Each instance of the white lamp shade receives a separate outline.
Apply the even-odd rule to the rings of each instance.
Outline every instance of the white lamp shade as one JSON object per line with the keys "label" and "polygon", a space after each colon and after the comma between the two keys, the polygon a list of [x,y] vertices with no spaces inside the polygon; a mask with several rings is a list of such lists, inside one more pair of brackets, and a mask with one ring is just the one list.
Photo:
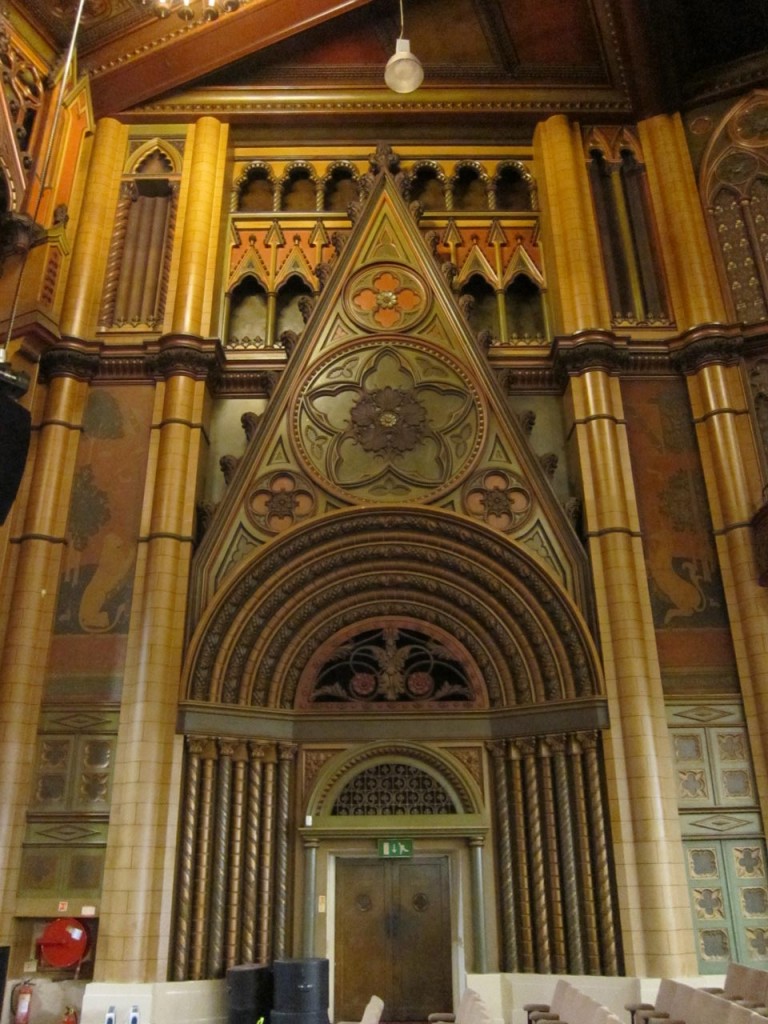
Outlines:
{"label": "white lamp shade", "polygon": [[392,90],[399,93],[408,93],[416,90],[423,80],[424,74],[423,68],[419,60],[410,51],[409,40],[400,38],[396,42],[396,51],[389,59],[386,65],[384,76],[386,85]]}

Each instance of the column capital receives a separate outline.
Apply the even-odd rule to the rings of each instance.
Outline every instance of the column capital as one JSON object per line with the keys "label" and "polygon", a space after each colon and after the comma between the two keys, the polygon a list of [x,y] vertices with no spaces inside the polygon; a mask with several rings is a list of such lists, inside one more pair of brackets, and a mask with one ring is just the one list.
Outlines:
{"label": "column capital", "polygon": [[554,363],[556,371],[567,377],[579,376],[590,370],[599,370],[613,375],[628,370],[630,363],[630,357],[627,339],[609,331],[594,329],[556,338],[554,344]]}
{"label": "column capital", "polygon": [[40,365],[40,374],[42,379],[48,381],[57,377],[71,377],[83,383],[89,383],[96,375],[100,366],[100,357],[96,354],[72,347],[61,345],[48,350],[41,358]]}
{"label": "column capital", "polygon": [[739,330],[720,324],[705,324],[698,326],[683,334],[670,345],[670,355],[673,365],[685,376],[694,374],[709,365],[724,365],[737,363],[741,358],[744,345],[744,339]]}
{"label": "column capital", "polygon": [[146,363],[149,374],[158,378],[168,378],[177,375],[184,375],[189,376],[196,380],[205,380],[214,366],[215,358],[214,353],[203,351],[197,346],[180,343],[174,339],[171,343],[163,346],[159,352],[147,357]]}

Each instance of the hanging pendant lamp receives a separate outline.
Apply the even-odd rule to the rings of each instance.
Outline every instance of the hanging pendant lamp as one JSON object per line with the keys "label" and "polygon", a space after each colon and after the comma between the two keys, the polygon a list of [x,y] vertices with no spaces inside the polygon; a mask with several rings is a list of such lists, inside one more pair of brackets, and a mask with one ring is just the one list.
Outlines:
{"label": "hanging pendant lamp", "polygon": [[403,8],[403,0],[400,0],[400,34],[397,40],[395,53],[388,60],[385,69],[384,77],[386,85],[393,91],[399,93],[409,93],[415,91],[422,83],[424,76],[423,68],[420,61],[410,50],[409,40],[403,38],[404,25]]}

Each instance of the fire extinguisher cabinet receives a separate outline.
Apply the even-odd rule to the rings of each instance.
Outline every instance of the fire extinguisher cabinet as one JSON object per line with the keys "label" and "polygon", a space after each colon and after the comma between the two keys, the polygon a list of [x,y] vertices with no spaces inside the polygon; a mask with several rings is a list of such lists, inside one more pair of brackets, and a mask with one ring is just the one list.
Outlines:
{"label": "fire extinguisher cabinet", "polygon": [[270,1024],[329,1024],[328,1010],[329,1002],[329,960],[321,958],[275,960],[273,964],[274,986],[274,1006]]}
{"label": "fire extinguisher cabinet", "polygon": [[249,963],[228,968],[226,976],[228,1005],[228,1024],[256,1024],[263,1019],[263,1024],[270,1024],[273,996],[273,983],[272,970],[269,965]]}

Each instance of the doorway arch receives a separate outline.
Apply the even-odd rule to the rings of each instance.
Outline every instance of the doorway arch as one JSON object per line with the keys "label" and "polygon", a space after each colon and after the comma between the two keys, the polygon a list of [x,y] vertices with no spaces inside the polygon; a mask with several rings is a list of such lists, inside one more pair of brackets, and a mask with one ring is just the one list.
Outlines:
{"label": "doorway arch", "polygon": [[[315,955],[317,942],[330,958],[335,1019],[351,1019],[372,991],[385,1001],[385,1020],[423,1020],[430,1012],[454,1005],[460,982],[469,969],[483,973],[488,969],[488,909],[493,907],[492,889],[486,886],[485,840],[490,830],[490,815],[477,766],[463,749],[393,741],[360,744],[328,760],[322,767],[308,796],[303,834],[305,864],[303,956]],[[361,954],[367,965],[361,977],[359,966]]]}
{"label": "doorway arch", "polygon": [[[419,825],[431,824],[430,841],[461,845],[467,888],[465,931],[475,941],[471,961],[505,970],[593,970],[611,973],[619,969],[599,731],[608,723],[599,663],[579,595],[588,591],[586,578],[564,590],[562,576],[506,537],[444,509],[403,507],[327,510],[321,519],[300,524],[231,569],[189,640],[180,723],[187,740],[178,902],[177,977],[212,975],[243,959],[269,959],[316,947],[313,890],[318,847],[315,820],[325,816],[325,838],[342,844],[373,829],[328,813],[326,798],[359,772],[350,759],[367,758],[384,742],[388,761],[412,762],[457,799],[459,829],[447,825],[451,814],[421,817]],[[390,666],[407,664],[405,648],[441,649],[441,664],[451,670],[451,700],[419,679],[418,685],[394,684]],[[329,678],[322,673],[346,647],[362,644],[390,681],[387,686],[353,686],[350,665],[329,702]],[[213,821],[221,845],[212,850],[203,829]],[[475,915],[488,908],[488,949]],[[538,827],[537,848],[525,838],[529,818]],[[200,858],[209,865],[204,886],[199,881]],[[209,920],[210,908],[221,909],[222,920]],[[328,764],[341,772],[331,786]],[[317,789],[320,777],[332,788]]]}

